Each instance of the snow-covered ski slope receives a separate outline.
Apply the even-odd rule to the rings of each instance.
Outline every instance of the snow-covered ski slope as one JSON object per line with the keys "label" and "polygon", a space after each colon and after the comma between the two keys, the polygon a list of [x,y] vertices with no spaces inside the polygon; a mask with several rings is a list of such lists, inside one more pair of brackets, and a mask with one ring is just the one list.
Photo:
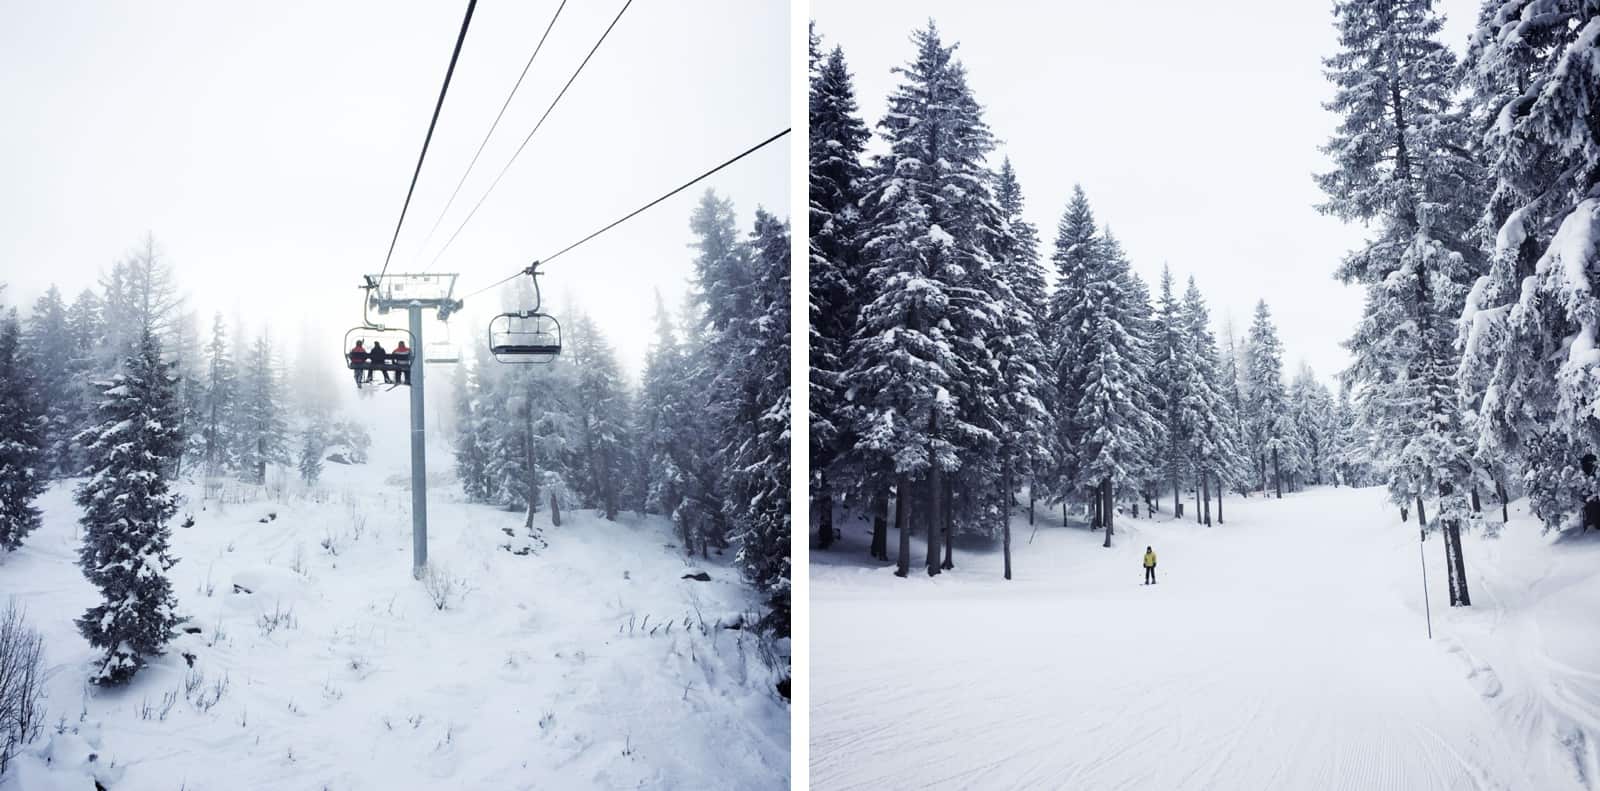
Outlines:
{"label": "snow-covered ski slope", "polygon": [[[1474,608],[1451,610],[1444,595],[1442,546],[1436,538],[1425,544],[1435,639],[1426,638],[1415,522],[1403,525],[1380,489],[1330,489],[1226,503],[1227,524],[1209,529],[1184,522],[1121,519],[1113,549],[1101,549],[1102,534],[1059,526],[1059,512],[1047,514],[1031,546],[1025,519],[1015,524],[1015,581],[1001,580],[998,552],[956,552],[956,570],[930,580],[919,567],[904,581],[889,569],[862,569],[869,526],[851,519],[838,549],[813,553],[811,772],[815,788],[1328,789],[1600,789],[1600,535],[1554,541],[1518,512],[1500,540],[1466,539]],[[1142,587],[1140,557],[1148,544],[1159,553],[1159,584]]]}
{"label": "snow-covered ski slope", "polygon": [[[185,488],[197,523],[173,530],[174,590],[199,633],[184,636],[124,689],[84,689],[92,651],[71,624],[98,596],[76,567],[76,509],[68,485],[57,485],[43,499],[47,523],[0,565],[0,595],[16,595],[46,638],[49,719],[53,726],[0,784],[2,790],[93,789],[92,773],[113,789],[683,788],[718,789],[786,788],[789,771],[789,709],[773,687],[779,676],[763,662],[754,633],[716,627],[756,611],[758,600],[739,580],[731,556],[684,559],[665,521],[625,514],[612,524],[587,511],[566,513],[560,528],[537,516],[548,548],[517,556],[499,546],[528,547],[521,515],[458,502],[442,445],[434,445],[435,467],[447,470],[432,489],[431,561],[463,585],[442,612],[412,577],[406,458],[380,436],[370,467],[327,465],[321,503],[289,495],[279,502],[235,485],[227,495],[248,500],[200,509],[198,488]],[[220,703],[204,706],[225,677]],[[711,582],[681,579],[703,568]],[[176,698],[163,718],[165,694]],[[181,653],[196,655],[192,672]]]}

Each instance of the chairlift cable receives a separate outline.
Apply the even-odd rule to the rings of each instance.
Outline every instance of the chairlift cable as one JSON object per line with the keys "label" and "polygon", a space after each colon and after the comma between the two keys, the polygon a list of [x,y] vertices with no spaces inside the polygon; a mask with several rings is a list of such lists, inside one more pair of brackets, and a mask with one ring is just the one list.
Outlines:
{"label": "chairlift cable", "polygon": [[787,128],[753,146],[614,221],[545,258],[539,259],[527,268],[520,269],[510,275],[483,288],[468,294],[461,299],[465,300],[504,284],[519,276],[529,273],[534,267],[545,264],[604,233],[746,157],[755,152],[789,134],[791,129]]}
{"label": "chairlift cable", "polygon": [[499,111],[443,208],[419,247],[419,258],[421,249],[425,249],[461,190],[484,150],[488,142],[515,96],[568,0],[561,0],[547,27]]}
{"label": "chairlift cable", "polygon": [[423,270],[425,272],[431,270],[489,197],[520,154],[538,131],[592,57],[609,35],[634,0],[627,0],[614,18],[573,73],[537,122],[461,223]]}
{"label": "chairlift cable", "polygon": [[448,89],[475,7],[477,0],[468,0],[468,4],[440,92],[408,191],[379,278],[380,282],[387,269],[419,177]]}

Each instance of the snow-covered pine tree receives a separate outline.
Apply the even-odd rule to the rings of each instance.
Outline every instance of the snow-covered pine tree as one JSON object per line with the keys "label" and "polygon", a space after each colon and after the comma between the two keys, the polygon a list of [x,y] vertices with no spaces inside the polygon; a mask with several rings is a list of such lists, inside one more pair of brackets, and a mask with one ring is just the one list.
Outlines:
{"label": "snow-covered pine tree", "polygon": [[[832,474],[843,448],[851,444],[840,375],[846,349],[858,326],[860,291],[865,272],[858,254],[860,203],[867,175],[861,159],[870,134],[859,114],[850,75],[841,48],[835,47],[824,59],[819,52],[820,38],[813,30],[810,40],[809,149],[809,308],[810,488],[818,549],[828,549],[834,538],[833,513],[836,492],[849,495],[850,488],[839,485],[859,475]],[[869,491],[880,491],[888,483],[874,480]],[[868,481],[856,480],[851,483],[866,485]]]}
{"label": "snow-covered pine tree", "polygon": [[1056,268],[1057,276],[1045,323],[1050,369],[1047,375],[1052,384],[1051,403],[1054,409],[1054,434],[1051,448],[1055,461],[1050,471],[1052,496],[1062,504],[1064,520],[1067,501],[1084,493],[1079,487],[1081,460],[1079,451],[1086,428],[1077,422],[1077,408],[1084,390],[1082,359],[1090,317],[1090,305],[1086,296],[1086,285],[1090,271],[1102,266],[1105,250],[1096,228],[1094,216],[1082,187],[1075,185],[1073,196],[1057,226],[1057,235],[1051,259]]}
{"label": "snow-covered pine tree", "polygon": [[1473,232],[1483,181],[1481,163],[1467,145],[1466,117],[1453,106],[1455,58],[1436,38],[1443,23],[1428,0],[1347,0],[1334,6],[1341,51],[1324,62],[1337,93],[1327,108],[1342,115],[1342,122],[1326,148],[1337,167],[1317,180],[1330,199],[1320,209],[1348,221],[1378,222],[1376,237],[1346,257],[1338,276],[1367,286],[1366,314],[1349,346],[1355,359],[1346,378],[1358,389],[1366,422],[1389,449],[1391,496],[1400,502],[1415,498],[1422,518],[1422,496],[1438,495],[1453,604],[1468,604],[1458,536],[1462,521],[1472,518],[1464,495],[1471,485],[1471,462],[1451,376],[1458,367],[1448,322],[1462,310],[1467,285],[1486,267]]}
{"label": "snow-covered pine tree", "polygon": [[74,466],[70,439],[82,427],[74,422],[76,408],[82,401],[80,385],[74,380],[72,368],[69,364],[75,353],[68,323],[67,307],[58,288],[54,284],[36,301],[26,326],[25,341],[37,380],[37,395],[44,406],[46,419],[42,437],[45,447],[45,457],[41,473],[49,477],[65,477],[77,474],[82,471]]}
{"label": "snow-covered pine tree", "polygon": [[1083,347],[1079,351],[1082,393],[1074,407],[1074,422],[1081,427],[1080,461],[1078,487],[1095,492],[1100,499],[1100,511],[1106,535],[1103,546],[1111,547],[1118,490],[1146,481],[1157,444],[1164,440],[1149,393],[1150,387],[1145,372],[1150,364],[1150,351],[1145,336],[1150,321],[1147,290],[1132,272],[1120,246],[1108,232],[1102,243],[1104,255],[1085,272],[1082,298],[1088,305]]}
{"label": "snow-covered pine tree", "polygon": [[41,383],[37,374],[39,367],[24,348],[20,323],[14,309],[0,319],[0,550],[11,551],[19,547],[26,536],[42,523],[42,513],[33,503],[49,486],[49,447],[46,431],[50,422],[41,399]]}
{"label": "snow-covered pine tree", "polygon": [[571,359],[576,370],[576,384],[572,406],[579,433],[578,449],[584,459],[583,476],[580,485],[588,504],[609,520],[614,520],[622,506],[622,491],[630,464],[631,446],[628,421],[630,406],[626,383],[622,380],[612,348],[590,317],[580,313],[573,323]]}
{"label": "snow-covered pine tree", "polygon": [[1199,478],[1203,504],[1197,518],[1207,525],[1211,524],[1210,495],[1214,484],[1217,503],[1217,522],[1223,522],[1222,499],[1226,483],[1243,464],[1237,432],[1238,423],[1230,393],[1234,384],[1225,377],[1233,375],[1220,369],[1218,347],[1210,328],[1209,312],[1193,276],[1188,281],[1181,312],[1181,322],[1189,338],[1189,349],[1192,359],[1188,369],[1191,377],[1185,396],[1191,401],[1186,410],[1197,417],[1190,435],[1194,465]]}
{"label": "snow-covered pine tree", "polygon": [[214,316],[210,338],[205,348],[205,368],[199,389],[200,393],[198,417],[195,433],[200,437],[202,464],[206,477],[217,477],[225,470],[234,469],[237,449],[232,433],[238,422],[236,411],[238,406],[239,384],[222,314],[218,312]]}
{"label": "snow-covered pine tree", "polygon": [[769,612],[761,624],[783,638],[790,634],[790,421],[789,330],[790,238],[787,224],[758,208],[750,245],[750,261],[754,268],[749,297],[750,310],[740,331],[739,366],[728,371],[737,398],[723,432],[721,453],[729,474],[729,497],[725,507],[738,549],[736,560],[745,578],[768,596]]}
{"label": "snow-covered pine tree", "polygon": [[79,522],[86,528],[79,563],[86,578],[100,589],[103,601],[77,619],[79,630],[92,645],[107,652],[90,679],[93,683],[114,685],[128,681],[151,655],[161,653],[178,622],[176,599],[166,574],[176,561],[169,555],[170,519],[180,506],[166,479],[183,448],[176,425],[179,411],[170,364],[162,361],[160,342],[148,329],[141,333],[135,352],[122,363],[120,373],[101,385],[102,400],[95,413],[95,424],[78,436],[88,455],[88,479],[74,493],[85,513]]}
{"label": "snow-covered pine tree", "polygon": [[1182,485],[1190,473],[1194,460],[1190,451],[1194,441],[1194,434],[1203,419],[1204,396],[1192,390],[1198,383],[1192,330],[1176,293],[1170,268],[1163,265],[1153,341],[1154,361],[1149,369],[1154,404],[1167,438],[1166,446],[1158,450],[1161,461],[1160,467],[1171,488],[1176,515],[1181,499]]}
{"label": "snow-covered pine tree", "polygon": [[314,486],[320,478],[323,468],[323,457],[327,448],[326,424],[320,415],[312,415],[302,431],[297,469],[301,478],[306,484]]}
{"label": "snow-covered pine tree", "polygon": [[489,460],[487,447],[483,440],[486,430],[484,425],[485,397],[483,379],[486,373],[487,348],[479,345],[474,365],[458,364],[452,374],[452,402],[455,413],[455,434],[452,442],[456,473],[469,502],[490,502],[491,480],[487,471]]}
{"label": "snow-covered pine tree", "polygon": [[1018,483],[1026,480],[1032,497],[1049,462],[1053,428],[1048,403],[1052,389],[1048,380],[1049,356],[1043,338],[1048,299],[1047,286],[1039,257],[1037,229],[1023,218],[1024,199],[1011,161],[1005,158],[995,178],[995,194],[1001,220],[994,253],[1005,290],[993,296],[1008,298],[1002,305],[1003,332],[995,347],[1000,367],[1001,448],[1000,518],[1005,578],[1011,579],[1010,516]]}
{"label": "snow-covered pine tree", "polygon": [[252,344],[250,353],[238,362],[241,372],[236,426],[232,432],[241,480],[253,483],[265,483],[268,464],[284,464],[288,463],[287,427],[283,412],[284,399],[281,390],[281,375],[275,348],[268,330],[263,329]]}
{"label": "snow-covered pine tree", "polygon": [[1593,413],[1600,382],[1595,295],[1600,259],[1595,239],[1600,237],[1600,74],[1600,7],[1592,0],[1490,0],[1483,5],[1465,69],[1473,93],[1491,177],[1484,225],[1496,238],[1490,273],[1476,283],[1463,311],[1464,350],[1459,379],[1468,406],[1476,405],[1477,458],[1489,469],[1520,467],[1533,509],[1548,529],[1564,527],[1581,514],[1587,523],[1600,518],[1600,484],[1595,479],[1593,458],[1600,453],[1600,431]]}
{"label": "snow-covered pine tree", "polygon": [[694,545],[691,526],[680,520],[680,507],[687,495],[690,460],[686,458],[687,451],[694,447],[694,438],[687,434],[695,424],[693,399],[687,387],[690,371],[670,313],[656,293],[656,334],[647,354],[638,403],[637,434],[645,481],[645,507],[648,512],[662,514],[672,519],[687,551]]}
{"label": "snow-covered pine tree", "polygon": [[[858,438],[853,447],[864,469],[894,471],[900,517],[910,514],[912,500],[927,532],[929,575],[938,574],[947,560],[940,556],[941,536],[950,526],[944,514],[949,499],[944,479],[986,448],[992,454],[998,377],[989,345],[999,324],[996,305],[989,300],[995,273],[990,248],[998,219],[987,185],[990,175],[982,161],[994,143],[965,79],[965,71],[931,23],[911,36],[917,52],[911,62],[894,70],[902,78],[889,97],[889,110],[877,126],[888,148],[874,163],[863,205],[872,210],[863,220],[863,254],[870,263],[862,304],[861,325],[846,354],[852,430]],[[909,527],[901,535],[898,575],[909,570]]]}
{"label": "snow-covered pine tree", "polygon": [[1246,377],[1248,390],[1247,417],[1258,474],[1258,484],[1265,493],[1270,470],[1270,478],[1278,498],[1282,497],[1281,460],[1293,443],[1294,424],[1287,408],[1287,397],[1282,374],[1282,348],[1265,301],[1261,299],[1256,307],[1246,346]]}
{"label": "snow-covered pine tree", "polygon": [[1327,387],[1319,381],[1310,367],[1303,362],[1289,390],[1290,403],[1304,453],[1303,469],[1297,471],[1299,485],[1321,485],[1329,481],[1332,463],[1330,456],[1334,443],[1333,398]]}

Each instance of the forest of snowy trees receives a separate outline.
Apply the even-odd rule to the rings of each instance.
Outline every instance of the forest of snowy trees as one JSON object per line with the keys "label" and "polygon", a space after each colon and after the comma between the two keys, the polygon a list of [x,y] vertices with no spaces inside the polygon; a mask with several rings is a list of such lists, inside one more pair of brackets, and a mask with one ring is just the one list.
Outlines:
{"label": "forest of snowy trees", "polygon": [[[456,423],[455,456],[458,475],[467,498],[525,512],[531,530],[534,513],[549,508],[557,525],[561,508],[592,508],[612,520],[623,510],[669,517],[685,554],[704,556],[732,549],[745,578],[766,594],[771,608],[764,625],[788,636],[790,587],[789,415],[790,234],[787,223],[758,208],[749,234],[740,234],[731,202],[707,192],[691,217],[695,254],[690,296],[675,314],[656,297],[653,338],[637,388],[631,386],[601,328],[585,315],[569,316],[566,349],[551,365],[497,366],[481,347],[474,365],[458,367],[453,384]],[[508,292],[509,305],[530,304],[532,293]]]}
{"label": "forest of snowy trees", "polygon": [[1227,326],[1219,342],[1200,286],[1192,276],[1181,283],[1165,267],[1154,291],[1134,270],[1110,228],[1096,219],[1085,191],[1076,188],[1049,248],[1022,215],[1023,193],[1018,174],[997,148],[962,66],[933,24],[912,34],[916,46],[877,128],[884,152],[867,157],[871,134],[860,116],[842,49],[826,51],[813,30],[810,57],[811,494],[816,546],[826,551],[834,542],[836,511],[873,520],[872,557],[890,561],[889,519],[896,521],[898,574],[910,572],[910,533],[926,535],[928,574],[953,567],[951,538],[967,534],[1001,540],[1010,569],[1010,513],[1022,505],[1032,521],[1037,503],[1080,508],[1110,546],[1119,512],[1185,507],[1204,525],[1224,520],[1223,492],[1282,492],[1317,483],[1366,483],[1374,476],[1346,394],[1336,397],[1306,368],[1286,384],[1283,351],[1267,305],[1261,302],[1242,340]]}
{"label": "forest of snowy trees", "polygon": [[1593,294],[1600,274],[1600,6],[1590,0],[1488,0],[1462,61],[1438,38],[1442,22],[1429,0],[1344,0],[1333,7],[1340,50],[1324,61],[1340,126],[1324,149],[1333,166],[1316,180],[1328,197],[1320,211],[1374,229],[1368,242],[1345,257],[1335,276],[1367,293],[1362,317],[1346,344],[1353,358],[1335,395],[1307,368],[1288,374],[1269,308],[1261,302],[1241,339],[1228,324],[1216,335],[1195,279],[1180,285],[1166,268],[1153,291],[1133,270],[1108,225],[1098,222],[1082,189],[1075,191],[1048,248],[1023,218],[1019,176],[998,149],[960,63],[933,24],[913,34],[914,47],[876,129],[882,148],[874,155],[841,48],[825,51],[813,30],[810,55],[811,487],[816,546],[826,551],[834,540],[836,512],[873,519],[872,557],[887,562],[890,517],[899,530],[898,574],[910,570],[910,532],[926,534],[928,573],[951,567],[949,538],[968,533],[1002,540],[1009,574],[1009,513],[1037,502],[1079,506],[1111,545],[1115,514],[1171,493],[1175,507],[1188,493],[1197,521],[1221,520],[1223,491],[1281,493],[1308,484],[1385,485],[1404,519],[1415,513],[1424,535],[1442,534],[1452,604],[1469,605],[1460,534],[1484,523],[1483,509],[1524,494],[1548,529],[1600,522],[1600,411],[1600,303]]}
{"label": "forest of snowy trees", "polygon": [[77,621],[87,640],[108,653],[92,679],[98,683],[123,683],[168,641],[177,622],[176,604],[164,574],[175,561],[168,555],[171,522],[182,504],[173,490],[179,477],[202,477],[214,485],[231,478],[250,484],[266,484],[268,464],[295,466],[307,483],[314,483],[326,454],[354,463],[364,462],[369,439],[360,424],[333,419],[331,385],[314,350],[303,350],[290,370],[266,326],[246,342],[241,319],[230,325],[216,314],[202,343],[203,328],[152,235],[109,268],[95,287],[85,288],[69,303],[53,285],[23,313],[12,306],[0,320],[0,549],[15,550],[40,523],[41,513],[33,502],[53,480],[80,479],[74,491],[85,532],[79,560],[86,577],[102,590],[105,599]]}

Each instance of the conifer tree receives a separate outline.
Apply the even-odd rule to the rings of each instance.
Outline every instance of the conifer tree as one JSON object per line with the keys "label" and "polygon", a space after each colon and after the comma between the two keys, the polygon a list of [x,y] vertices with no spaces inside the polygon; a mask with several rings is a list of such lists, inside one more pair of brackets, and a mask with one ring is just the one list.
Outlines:
{"label": "conifer tree", "polygon": [[1245,374],[1248,386],[1248,427],[1252,437],[1259,487],[1265,492],[1268,468],[1277,498],[1282,498],[1282,457],[1293,449],[1294,424],[1287,408],[1287,397],[1282,374],[1282,349],[1265,300],[1258,301],[1250,330],[1246,351],[1247,364]]}
{"label": "conifer tree", "polygon": [[841,370],[847,345],[856,332],[864,274],[858,248],[861,199],[867,175],[861,160],[870,134],[859,115],[851,78],[841,49],[836,47],[824,58],[819,51],[820,39],[813,30],[810,40],[809,149],[809,199],[810,457],[812,510],[817,520],[817,547],[824,550],[832,544],[835,529],[832,521],[836,485],[829,476],[843,446],[849,444]]}
{"label": "conifer tree", "polygon": [[204,475],[217,476],[224,470],[233,468],[236,450],[232,432],[237,424],[239,386],[232,353],[228,344],[227,331],[220,312],[214,315],[211,337],[205,348],[205,369],[200,387],[197,433],[200,438]]}
{"label": "conifer tree", "polygon": [[68,319],[67,307],[58,288],[54,284],[36,301],[24,334],[37,381],[37,396],[45,411],[45,422],[42,435],[46,455],[40,474],[52,477],[74,476],[81,471],[74,466],[70,439],[78,430],[76,409],[82,401],[79,383],[74,380],[71,361],[75,355]]}
{"label": "conifer tree", "polygon": [[85,576],[101,590],[103,601],[76,620],[80,630],[90,644],[106,652],[90,680],[97,684],[117,685],[126,682],[144,665],[148,656],[161,653],[177,625],[176,599],[166,574],[176,561],[169,553],[170,527],[167,522],[178,510],[178,497],[169,490],[166,476],[184,448],[177,424],[179,410],[170,363],[162,362],[160,344],[151,330],[142,331],[135,352],[121,365],[122,372],[100,386],[103,399],[96,409],[94,425],[78,436],[89,456],[89,478],[76,491],[76,502],[85,510],[81,522],[85,529],[79,562]]}
{"label": "conifer tree", "polygon": [[1600,382],[1595,293],[1600,266],[1592,239],[1600,237],[1600,91],[1595,88],[1600,66],[1600,8],[1591,0],[1489,0],[1483,5],[1465,70],[1484,137],[1491,193],[1482,220],[1496,240],[1489,273],[1475,284],[1463,310],[1463,359],[1457,376],[1476,431],[1476,458],[1490,472],[1510,466],[1520,468],[1529,487],[1530,506],[1548,528],[1560,528],[1581,514],[1586,524],[1600,520],[1600,488],[1595,479],[1593,458],[1600,453],[1600,436],[1592,416]]}
{"label": "conifer tree", "polygon": [[1045,324],[1049,329],[1050,378],[1053,384],[1052,402],[1055,410],[1055,427],[1052,449],[1055,459],[1053,495],[1062,504],[1065,517],[1065,502],[1079,493],[1080,448],[1086,428],[1077,422],[1077,406],[1082,398],[1084,386],[1081,359],[1086,343],[1090,317],[1090,305],[1085,296],[1089,271],[1101,266],[1105,248],[1098,235],[1092,211],[1082,188],[1075,185],[1073,196],[1058,225],[1052,261],[1056,267],[1057,277]]}
{"label": "conifer tree", "polygon": [[327,447],[326,427],[322,417],[313,415],[303,430],[297,468],[302,480],[309,485],[315,485],[320,478],[323,468],[323,457]]}
{"label": "conifer tree", "polygon": [[239,469],[242,479],[256,484],[265,483],[267,465],[288,463],[287,428],[284,416],[280,369],[270,334],[264,329],[253,343],[247,359],[242,366],[244,370],[236,413],[237,423],[233,433]]}
{"label": "conifer tree", "polygon": [[615,520],[622,504],[622,490],[629,466],[628,417],[630,409],[626,387],[621,378],[612,349],[595,324],[587,315],[580,314],[573,323],[572,360],[577,373],[573,407],[579,431],[579,450],[584,460],[583,490],[590,504],[609,520]]}
{"label": "conifer tree", "polygon": [[42,513],[33,503],[48,487],[49,458],[46,435],[49,419],[40,400],[40,382],[35,372],[40,368],[30,358],[22,344],[22,333],[16,313],[14,309],[0,321],[0,550],[11,551],[18,548],[26,536],[42,524]]}

